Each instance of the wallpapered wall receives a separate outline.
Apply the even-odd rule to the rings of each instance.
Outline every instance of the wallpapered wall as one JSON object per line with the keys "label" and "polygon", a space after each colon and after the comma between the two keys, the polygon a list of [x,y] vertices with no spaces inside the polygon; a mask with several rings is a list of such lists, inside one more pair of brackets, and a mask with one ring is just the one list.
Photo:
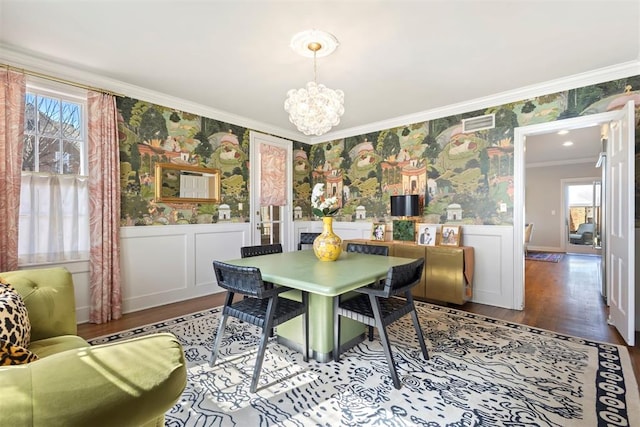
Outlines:
{"label": "wallpapered wall", "polygon": [[[511,224],[513,216],[513,135],[516,127],[620,109],[630,98],[636,101],[636,164],[640,156],[640,75],[466,113],[313,145],[294,142],[294,219],[311,220],[310,191],[317,182],[323,182],[329,195],[338,195],[342,207],[336,219],[344,221],[378,221],[389,217],[389,196],[397,194],[420,194],[425,206],[423,211],[424,223],[450,223],[454,215],[457,222],[471,224]],[[122,199],[122,225],[147,225],[208,223],[222,221],[248,222],[249,204],[249,129],[130,98],[119,98]],[[154,198],[154,166],[156,162],[198,165],[221,169],[221,204],[158,204]],[[462,119],[495,113],[495,128],[462,134]],[[636,196],[636,219],[640,215]],[[640,187],[636,173],[636,193]],[[499,208],[506,204],[506,212]]]}

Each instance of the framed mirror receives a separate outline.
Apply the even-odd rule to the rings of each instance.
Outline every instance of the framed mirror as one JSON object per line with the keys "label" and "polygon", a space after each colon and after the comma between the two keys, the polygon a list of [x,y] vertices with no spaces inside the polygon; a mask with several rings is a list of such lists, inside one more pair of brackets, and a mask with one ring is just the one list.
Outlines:
{"label": "framed mirror", "polygon": [[188,165],[181,165],[170,163],[156,163],[155,168],[155,196],[158,202],[177,203],[218,203],[220,200],[220,171],[217,169],[213,169]]}

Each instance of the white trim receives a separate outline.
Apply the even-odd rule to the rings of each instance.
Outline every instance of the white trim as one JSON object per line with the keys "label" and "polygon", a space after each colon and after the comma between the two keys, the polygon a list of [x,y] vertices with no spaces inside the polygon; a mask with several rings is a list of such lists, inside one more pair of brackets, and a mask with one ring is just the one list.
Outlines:
{"label": "white trim", "polygon": [[18,67],[87,85],[101,88],[130,97],[177,109],[221,121],[227,122],[265,133],[269,133],[309,144],[321,143],[396,127],[454,115],[523,100],[543,95],[632,76],[640,75],[640,60],[626,62],[561,78],[462,102],[367,124],[325,134],[319,137],[308,137],[290,129],[286,129],[253,120],[249,118],[235,115],[183,99],[171,96],[103,76],[31,56],[5,47],[0,47],[0,62]]}
{"label": "white trim", "polygon": [[514,128],[514,198],[513,223],[514,231],[513,235],[514,253],[513,287],[514,307],[524,307],[524,265],[524,213],[526,209],[525,204],[525,153],[524,148],[527,135],[536,135],[566,129],[573,129],[605,123],[615,119],[619,115],[619,111],[608,112],[555,121]]}
{"label": "white trim", "polygon": [[255,241],[255,232],[258,222],[256,213],[260,203],[260,183],[261,173],[258,148],[259,144],[266,144],[285,149],[287,158],[286,167],[286,180],[287,184],[286,193],[286,198],[288,202],[282,207],[282,216],[280,220],[282,237],[282,245],[285,251],[289,251],[294,250],[293,219],[293,154],[292,142],[288,140],[270,135],[264,134],[254,131],[250,131],[250,165],[252,165],[250,176],[250,188],[259,190],[257,191],[251,191],[250,202],[250,224],[252,232],[251,239],[253,245],[260,245],[261,241]]}
{"label": "white trim", "polygon": [[593,157],[588,157],[584,158],[580,158],[563,160],[542,162],[532,163],[527,163],[525,167],[527,168],[534,168],[556,166],[560,166],[572,164],[590,164],[595,166],[595,163]]}

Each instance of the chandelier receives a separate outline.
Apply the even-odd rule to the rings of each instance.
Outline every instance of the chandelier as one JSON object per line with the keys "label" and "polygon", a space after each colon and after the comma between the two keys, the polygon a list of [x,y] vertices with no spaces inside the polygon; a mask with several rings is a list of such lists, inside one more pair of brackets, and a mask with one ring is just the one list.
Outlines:
{"label": "chandelier", "polygon": [[317,83],[317,73],[316,58],[331,54],[338,47],[338,40],[332,35],[323,31],[309,30],[297,34],[292,38],[291,45],[292,49],[303,56],[313,57],[314,69],[314,81],[308,82],[304,88],[288,90],[284,106],[285,111],[289,113],[289,120],[296,126],[298,130],[306,135],[314,135],[319,136],[325,133],[338,124],[344,112],[344,94],[342,90],[334,90]]}

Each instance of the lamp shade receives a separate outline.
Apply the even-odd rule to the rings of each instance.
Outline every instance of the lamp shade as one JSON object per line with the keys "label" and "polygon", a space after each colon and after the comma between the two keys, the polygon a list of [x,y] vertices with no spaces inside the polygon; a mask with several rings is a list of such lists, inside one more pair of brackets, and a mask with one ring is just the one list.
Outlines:
{"label": "lamp shade", "polygon": [[419,196],[416,194],[413,195],[403,195],[391,196],[391,216],[419,216]]}

